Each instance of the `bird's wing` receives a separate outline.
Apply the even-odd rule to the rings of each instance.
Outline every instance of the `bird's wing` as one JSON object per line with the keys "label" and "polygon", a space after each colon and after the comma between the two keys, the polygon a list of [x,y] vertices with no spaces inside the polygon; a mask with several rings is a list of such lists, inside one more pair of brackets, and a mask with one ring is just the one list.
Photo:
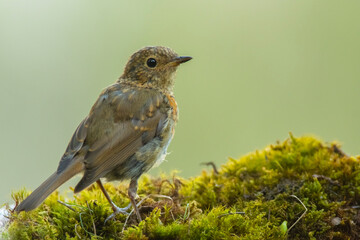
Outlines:
{"label": "bird's wing", "polygon": [[62,172],[73,162],[74,156],[78,154],[78,153],[82,147],[86,138],[88,125],[87,125],[89,118],[90,117],[86,117],[79,125],[75,131],[68,145],[66,150],[61,159],[58,166],[57,171],[58,174]]}
{"label": "bird's wing", "polygon": [[141,94],[138,94],[133,90],[122,91],[118,83],[106,89],[100,96],[90,112],[89,116],[81,123],[75,132],[59,165],[58,171],[62,171],[78,154],[84,158],[85,169],[84,176],[76,187],[75,192],[82,190],[100,178],[104,176],[114,168],[134,154],[140,148],[156,136],[163,128],[166,123],[166,113],[162,112],[160,108],[163,98],[161,94],[150,90],[142,89]]}

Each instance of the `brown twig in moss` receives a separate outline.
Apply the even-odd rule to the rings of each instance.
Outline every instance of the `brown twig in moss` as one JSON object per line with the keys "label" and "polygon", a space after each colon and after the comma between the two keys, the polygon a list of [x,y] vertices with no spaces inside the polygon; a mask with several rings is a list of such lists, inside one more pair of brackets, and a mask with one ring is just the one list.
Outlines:
{"label": "brown twig in moss", "polygon": [[164,183],[168,183],[173,190],[175,188],[168,179],[165,179],[161,181],[159,185],[158,191],[159,195],[162,189],[162,187]]}
{"label": "brown twig in moss", "polygon": [[213,168],[214,174],[218,175],[219,173],[216,166],[214,162],[204,162],[200,164],[202,165],[211,166]]}
{"label": "brown twig in moss", "polygon": [[164,184],[165,183],[167,183],[172,189],[172,197],[177,197],[179,194],[179,189],[182,184],[182,182],[178,179],[177,179],[174,174],[172,181],[173,183],[169,182],[171,181],[167,179],[162,180],[159,185],[158,187],[158,191],[156,191],[160,194],[161,191]]}
{"label": "brown twig in moss", "polygon": [[342,151],[336,144],[332,144],[331,147],[328,148],[333,151],[335,153],[342,157],[346,157],[348,155]]}

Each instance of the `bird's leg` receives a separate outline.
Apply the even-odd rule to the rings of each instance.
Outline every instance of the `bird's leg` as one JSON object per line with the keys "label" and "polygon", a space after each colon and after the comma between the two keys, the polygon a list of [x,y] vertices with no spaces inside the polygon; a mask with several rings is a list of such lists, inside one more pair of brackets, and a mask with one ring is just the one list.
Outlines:
{"label": "bird's leg", "polygon": [[97,179],[97,184],[98,184],[101,190],[104,194],[106,198],[110,204],[114,212],[114,213],[109,216],[105,221],[106,222],[110,219],[112,219],[116,214],[121,213],[125,215],[126,215],[130,214],[126,211],[131,207],[131,202],[127,207],[123,208],[120,208],[115,205],[112,201],[109,195],[105,189],[100,179],[98,181]]}
{"label": "bird's leg", "polygon": [[131,203],[139,221],[140,223],[141,221],[141,217],[137,206],[136,203],[135,199],[137,195],[137,186],[138,188],[137,178],[133,179],[132,178],[129,186],[128,193]]}

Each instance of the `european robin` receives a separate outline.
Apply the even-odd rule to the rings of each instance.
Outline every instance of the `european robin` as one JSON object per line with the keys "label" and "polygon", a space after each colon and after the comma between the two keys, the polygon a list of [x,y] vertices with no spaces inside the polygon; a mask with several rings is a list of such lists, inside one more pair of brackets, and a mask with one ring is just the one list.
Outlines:
{"label": "european robin", "polygon": [[16,211],[29,211],[37,207],[57,188],[76,174],[83,172],[83,177],[73,190],[76,194],[96,182],[104,194],[114,210],[114,215],[119,212],[126,213],[127,208],[118,208],[111,200],[104,188],[100,179],[104,178],[109,181],[130,179],[128,191],[129,198],[139,221],[141,221],[141,217],[135,201],[137,190],[137,182],[140,176],[155,165],[161,163],[165,158],[168,146],[174,134],[174,128],[178,118],[178,108],[173,94],[173,90],[176,70],[179,65],[192,59],[191,57],[178,56],[174,51],[166,47],[157,46],[142,48],[131,56],[121,77],[112,85],[103,90],[88,114],[75,131],[59,163],[57,170],[22,202],[16,207]]}

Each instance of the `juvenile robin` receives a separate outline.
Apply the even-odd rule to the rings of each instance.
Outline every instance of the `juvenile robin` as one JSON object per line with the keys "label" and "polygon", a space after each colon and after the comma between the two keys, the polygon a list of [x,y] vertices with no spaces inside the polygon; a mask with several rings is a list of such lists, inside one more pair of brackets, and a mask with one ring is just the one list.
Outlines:
{"label": "juvenile robin", "polygon": [[115,215],[120,212],[126,214],[127,208],[119,208],[112,202],[101,181],[102,177],[109,181],[130,179],[128,191],[129,198],[139,221],[141,221],[141,217],[135,201],[137,190],[137,182],[140,176],[156,164],[161,163],[165,158],[168,146],[174,134],[174,128],[178,118],[178,109],[173,94],[173,90],[176,70],[179,65],[192,59],[191,57],[178,56],[174,51],[166,47],[156,46],[158,47],[146,47],[133,54],[130,58],[121,77],[112,85],[103,90],[87,116],[76,129],[59,163],[57,170],[22,202],[16,207],[16,211],[29,211],[39,206],[53,191],[76,174],[83,172],[83,177],[73,190],[76,194],[96,182],[111,205]]}

